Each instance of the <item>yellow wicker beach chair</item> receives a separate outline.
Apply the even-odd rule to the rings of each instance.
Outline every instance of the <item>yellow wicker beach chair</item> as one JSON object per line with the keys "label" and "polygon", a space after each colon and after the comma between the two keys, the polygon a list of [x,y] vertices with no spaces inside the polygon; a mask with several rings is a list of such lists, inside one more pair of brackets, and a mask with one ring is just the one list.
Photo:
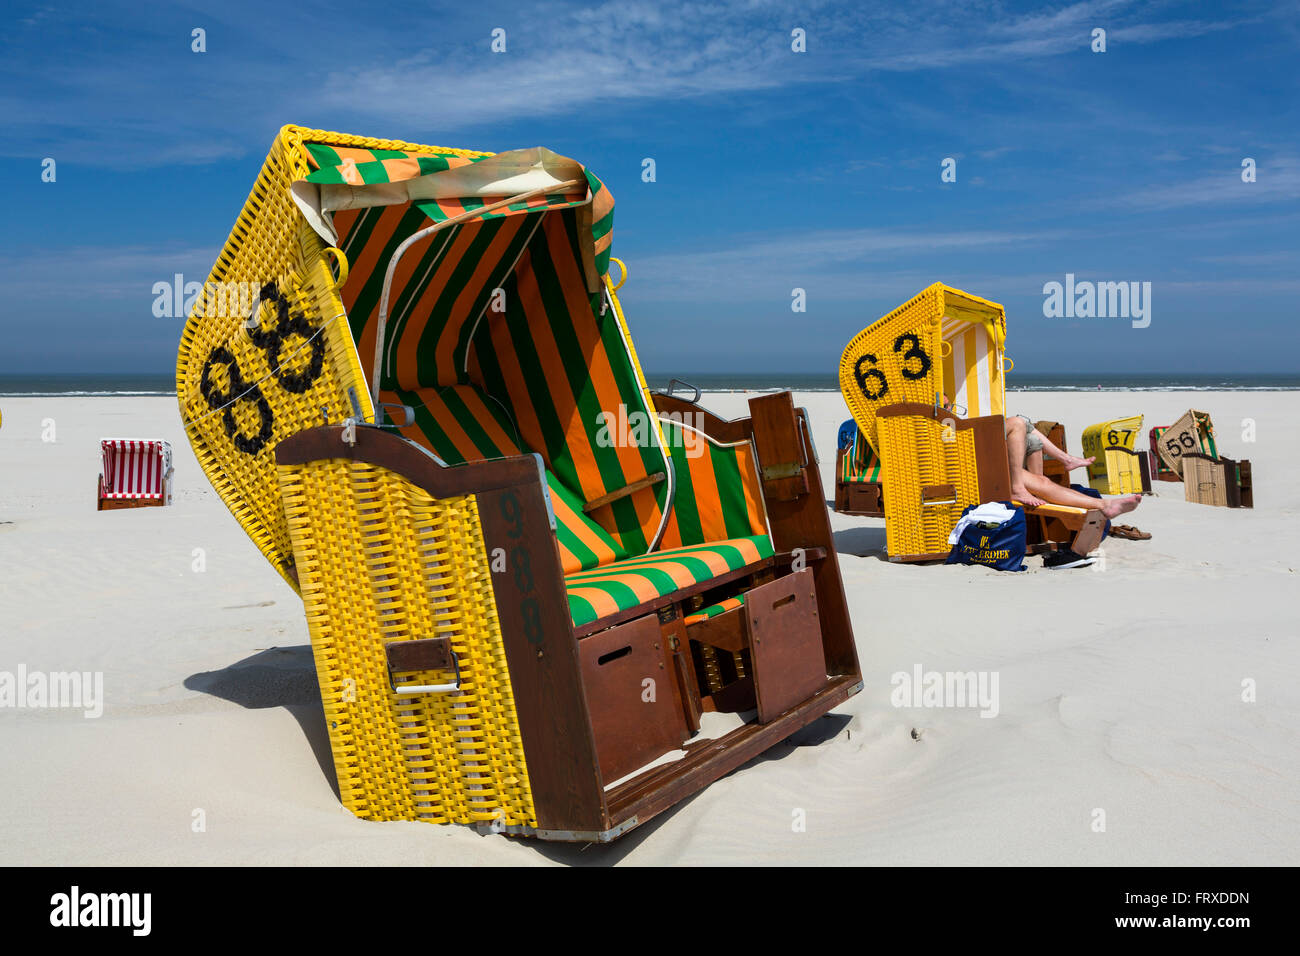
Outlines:
{"label": "yellow wicker beach chair", "polygon": [[1150,493],[1152,489],[1150,470],[1146,452],[1136,450],[1135,446],[1143,424],[1143,415],[1139,415],[1095,424],[1086,428],[1082,436],[1083,456],[1096,458],[1087,468],[1090,486],[1104,494]]}
{"label": "yellow wicker beach chair", "polygon": [[[846,345],[839,368],[841,392],[859,427],[881,458],[887,554],[892,561],[936,560],[949,554],[948,536],[966,507],[984,502],[1010,499],[1010,482],[1005,436],[1006,321],[1003,306],[937,282],[864,330]],[[1099,512],[1049,505],[1042,509],[1026,508],[1031,524],[1041,512],[1043,534],[1068,532],[1071,548],[1090,550],[1101,538]]]}
{"label": "yellow wicker beach chair", "polygon": [[[603,183],[576,162],[539,148],[491,155],[291,127],[283,128],[185,330],[178,358],[178,395],[186,429],[205,473],[253,540],[304,601],[341,798],[361,818],[467,824],[554,840],[606,841],[616,838],[780,741],[861,689],[861,677],[806,416],[784,392],[750,401],[750,418],[725,422],[689,401],[649,393],[609,271],[613,201]],[[743,725],[717,738],[699,737],[704,711],[742,713]],[[220,309],[248,288],[249,308]]]}

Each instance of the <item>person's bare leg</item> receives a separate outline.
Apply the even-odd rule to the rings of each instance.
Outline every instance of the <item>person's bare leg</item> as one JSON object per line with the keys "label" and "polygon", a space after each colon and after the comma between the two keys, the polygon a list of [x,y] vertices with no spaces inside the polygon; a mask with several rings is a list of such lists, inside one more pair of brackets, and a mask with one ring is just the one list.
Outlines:
{"label": "person's bare leg", "polygon": [[[1119,497],[1098,499],[1056,484],[1042,475],[1036,475],[1026,471],[1024,479],[1026,487],[1040,499],[1056,504],[1093,510],[1100,510],[1108,519],[1113,519],[1124,513],[1134,511],[1141,501],[1141,495],[1135,494]],[[1013,496],[1023,504],[1030,504],[1012,490]]]}
{"label": "person's bare leg", "polygon": [[1040,475],[1044,475],[1043,463],[1044,459],[1042,451],[1035,451],[1028,455],[1025,465],[1026,470],[1033,474]]}
{"label": "person's bare leg", "polygon": [[1032,493],[1026,481],[1027,472],[1025,466],[1026,438],[1027,434],[1025,421],[1017,416],[1006,418],[1006,438],[1012,497],[1025,505],[1036,506],[1043,504],[1043,500]]}
{"label": "person's bare leg", "polygon": [[1036,433],[1043,442],[1043,453],[1061,462],[1068,472],[1091,464],[1095,461],[1095,457],[1083,458],[1071,455],[1056,446],[1035,428]]}

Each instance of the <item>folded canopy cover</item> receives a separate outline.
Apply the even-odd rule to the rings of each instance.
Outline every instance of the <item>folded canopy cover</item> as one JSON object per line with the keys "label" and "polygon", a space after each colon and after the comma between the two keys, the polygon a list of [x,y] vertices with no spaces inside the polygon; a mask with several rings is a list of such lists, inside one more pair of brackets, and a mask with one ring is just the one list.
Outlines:
{"label": "folded canopy cover", "polygon": [[[607,271],[612,239],[613,197],[601,181],[577,162],[540,146],[474,157],[334,146],[307,142],[308,157],[314,171],[291,186],[292,197],[311,226],[331,246],[338,242],[331,212],[413,203],[435,224],[521,194],[543,190],[535,196],[474,217],[477,222],[552,209],[575,208],[580,211],[582,258],[589,291],[595,292]],[[575,180],[585,183],[585,187],[562,185]]]}

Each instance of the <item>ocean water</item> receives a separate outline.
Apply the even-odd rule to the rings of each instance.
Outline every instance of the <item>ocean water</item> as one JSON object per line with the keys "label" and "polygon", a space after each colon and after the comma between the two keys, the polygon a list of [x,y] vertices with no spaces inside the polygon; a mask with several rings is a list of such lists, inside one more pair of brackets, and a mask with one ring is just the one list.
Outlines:
{"label": "ocean water", "polygon": [[[1300,375],[1219,374],[1205,375],[1137,373],[1101,375],[1094,373],[1036,375],[1011,372],[1007,382],[1010,391],[1175,391],[1300,390]],[[7,375],[0,373],[0,396],[158,396],[175,394],[175,379],[169,374]],[[835,392],[839,390],[836,374],[782,373],[678,373],[677,377],[705,391],[776,391]],[[675,375],[646,372],[651,388],[663,390]]]}

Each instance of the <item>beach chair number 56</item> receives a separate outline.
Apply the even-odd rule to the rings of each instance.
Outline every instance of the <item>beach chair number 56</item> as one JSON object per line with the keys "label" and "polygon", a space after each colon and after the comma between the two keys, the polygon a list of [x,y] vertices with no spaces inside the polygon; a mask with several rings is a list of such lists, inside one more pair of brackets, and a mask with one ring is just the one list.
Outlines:
{"label": "beach chair number 56", "polygon": [[[289,302],[272,281],[263,286],[252,318],[256,316],[262,301],[276,305],[276,323],[270,329],[263,329],[260,322],[247,326],[249,338],[255,347],[263,351],[273,379],[289,393],[300,394],[309,391],[322,372],[325,349],[324,339],[317,335],[304,314],[290,312]],[[246,454],[255,455],[263,449],[273,434],[274,414],[259,385],[246,383],[235,357],[225,346],[215,346],[209,354],[202,369],[200,391],[211,410],[221,411],[224,430],[236,449]],[[281,365],[281,353],[286,342],[296,335],[310,345],[311,353],[306,367],[297,372],[288,372]],[[234,406],[241,401],[252,402],[259,416],[259,429],[251,436],[239,432],[234,413]],[[219,390],[212,379],[212,371],[218,365],[226,366],[229,385],[227,392]]]}
{"label": "beach chair number 56", "polygon": [[[925,378],[932,366],[932,360],[922,347],[918,335],[914,333],[905,333],[898,336],[893,345],[893,352],[902,356],[900,372],[905,380],[914,381]],[[854,377],[862,393],[868,400],[876,401],[884,397],[889,391],[889,384],[883,371],[876,367],[878,360],[874,354],[864,354],[855,364]],[[907,363],[913,359],[918,363],[910,369]]]}
{"label": "beach chair number 56", "polygon": [[1181,457],[1184,448],[1193,450],[1196,446],[1195,438],[1191,433],[1184,431],[1179,434],[1176,438],[1166,440],[1166,446],[1170,453],[1174,457]]}

